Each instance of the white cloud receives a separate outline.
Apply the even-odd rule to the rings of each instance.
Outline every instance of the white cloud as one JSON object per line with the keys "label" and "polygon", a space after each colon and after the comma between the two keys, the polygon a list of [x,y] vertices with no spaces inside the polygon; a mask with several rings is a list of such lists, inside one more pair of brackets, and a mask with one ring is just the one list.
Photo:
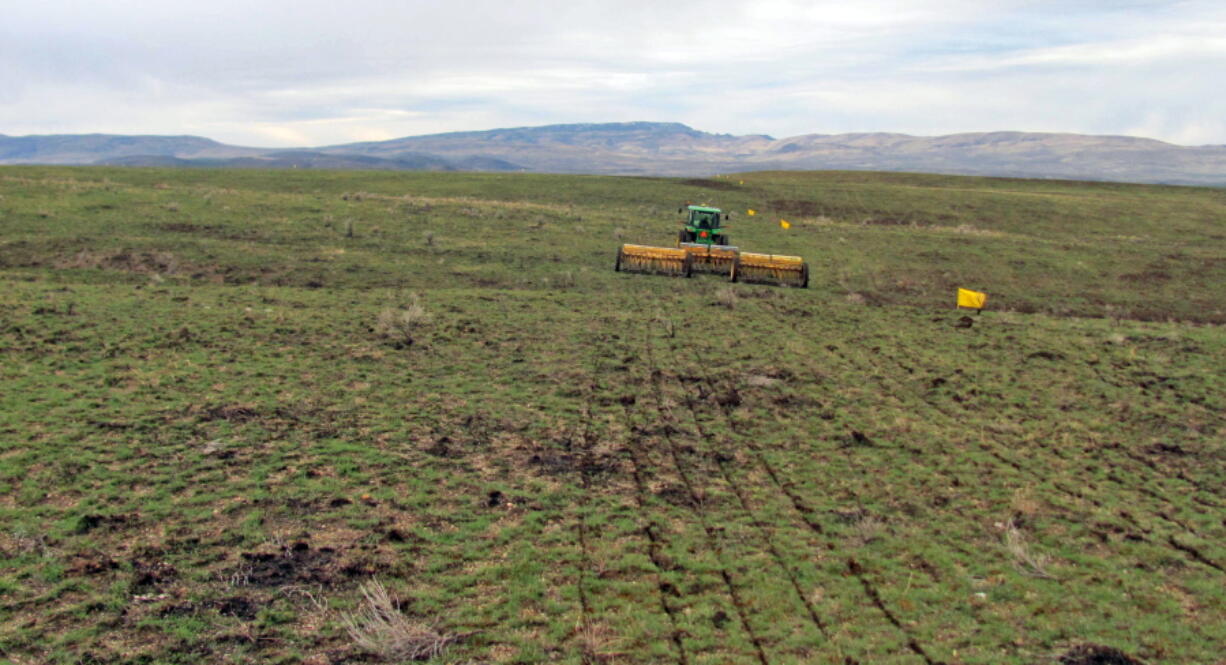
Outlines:
{"label": "white cloud", "polygon": [[672,2],[575,0],[534,3],[353,0],[347,3],[218,0],[207,4],[145,0],[45,0],[7,8],[0,29],[0,133],[102,132],[198,133],[228,142],[258,145],[318,145],[432,132],[565,122],[674,119],[708,131],[784,135],[849,131],[947,132],[1004,129],[1146,134],[1173,141],[1226,143],[1226,94],[1213,85],[1226,59],[1226,9],[1210,2],[1005,2],[872,0],[860,3],[789,0]]}

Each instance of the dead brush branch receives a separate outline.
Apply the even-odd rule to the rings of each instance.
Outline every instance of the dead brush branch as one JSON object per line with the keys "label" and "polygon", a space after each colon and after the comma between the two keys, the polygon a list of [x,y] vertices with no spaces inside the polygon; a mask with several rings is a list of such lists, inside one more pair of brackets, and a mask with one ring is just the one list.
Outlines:
{"label": "dead brush branch", "polygon": [[342,615],[342,622],[350,636],[358,647],[388,660],[427,660],[441,654],[448,646],[465,638],[467,634],[442,634],[432,626],[405,616],[391,598],[383,584],[374,578],[360,587],[365,601],[356,613]]}
{"label": "dead brush branch", "polygon": [[1044,579],[1054,579],[1047,569],[1051,562],[1051,558],[1047,555],[1032,552],[1021,531],[1014,523],[1010,523],[1005,526],[1004,539],[1005,548],[1012,558],[1015,568],[1024,575]]}

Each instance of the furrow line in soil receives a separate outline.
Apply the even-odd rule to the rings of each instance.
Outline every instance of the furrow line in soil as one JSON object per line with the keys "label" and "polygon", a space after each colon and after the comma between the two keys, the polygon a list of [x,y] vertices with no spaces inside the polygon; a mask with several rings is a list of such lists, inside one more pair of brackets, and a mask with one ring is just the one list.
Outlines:
{"label": "furrow line in soil", "polygon": [[[1034,469],[1004,455],[992,444],[981,441],[975,444],[985,453],[1019,473],[1039,482],[1050,481],[1050,471]],[[1203,557],[1193,557],[1186,550],[1175,547],[1169,540],[1150,541],[1142,538],[1145,542],[1149,542],[1170,547],[1198,563],[1204,564],[1220,572],[1220,565]],[[958,419],[957,414],[950,413],[945,407],[924,396],[921,400],[934,412],[950,423],[956,423]],[[1073,491],[1068,487],[1058,484],[1052,484],[1062,493],[1083,501],[1087,500],[1097,507],[1104,508],[1104,504],[1090,497],[1086,493]],[[1153,510],[1153,517],[1184,529],[1188,528],[1186,524],[1173,519],[1163,511]],[[1131,514],[1125,511],[1117,511],[1118,516],[1133,527],[1148,533]],[[1062,459],[1068,459],[1046,446],[1043,446],[1046,451],[1053,452]],[[878,378],[881,385],[886,388],[885,380]],[[844,355],[839,354],[846,361],[853,362]],[[1129,487],[1133,492],[1137,489]]]}
{"label": "furrow line in soil", "polygon": [[[738,435],[745,448],[750,451],[778,489],[788,497],[802,522],[824,539],[827,551],[837,552],[838,546],[812,516],[811,511],[796,494],[789,489],[790,482],[781,481],[779,474],[769,462],[760,447],[740,426],[732,417],[730,404],[716,400],[720,407],[718,412],[732,431]],[[866,578],[864,569],[859,563],[848,567],[848,572],[856,577],[869,599],[892,626],[901,632],[909,649],[930,665],[938,663],[897,618],[880,597],[871,581]],[[695,426],[704,439],[711,440],[696,415],[698,406],[688,392],[683,392],[694,418]],[[730,480],[745,511],[752,515],[752,511],[740,488]],[[699,375],[712,394],[721,394],[709,375]],[[817,618],[815,609],[806,600],[806,605],[814,615],[813,619],[826,635],[825,625]],[[722,472],[727,474],[726,463],[717,456],[716,460]],[[777,555],[773,545],[768,540],[768,544]],[[797,592],[804,598],[797,583]],[[855,562],[854,558],[848,557],[848,562]],[[795,577],[791,576],[795,585]]]}
{"label": "furrow line in soil", "polygon": [[[694,423],[700,437],[713,452],[712,456],[722,476],[737,498],[742,510],[749,518],[763,544],[770,553],[778,566],[784,571],[799,601],[805,608],[811,621],[821,635],[828,640],[830,636],[826,625],[815,607],[804,592],[795,573],[782,556],[769,531],[764,528],[762,521],[755,512],[743,488],[736,480],[729,468],[732,457],[719,449],[712,436],[701,428],[699,421],[694,417]],[[693,416],[694,409],[699,408],[687,395],[687,407]]]}
{"label": "furrow line in soil", "polygon": [[[1208,493],[1206,488],[1186,475],[1182,470],[1173,474],[1149,460],[1145,460],[1144,466],[1150,471],[1160,476],[1188,483],[1198,491]],[[1177,505],[1168,497],[1156,491],[1130,483],[1116,476],[1108,476],[1109,480],[1127,490],[1141,493],[1169,506]],[[1050,437],[1036,437],[1033,442],[1042,449],[1067,462],[1072,462],[1061,447],[1053,445],[1047,442]],[[914,373],[915,369],[889,353],[878,351],[876,355],[887,359],[908,373]],[[947,407],[932,399],[927,394],[921,399],[950,418],[957,418],[956,414],[950,413]],[[1125,458],[1131,461],[1130,470],[1139,471],[1135,465],[1141,461],[1134,451],[1125,451]],[[1220,507],[1220,504],[1193,495],[1193,500],[1211,507]],[[942,373],[931,367],[925,367],[920,370],[934,376],[938,376]],[[1117,446],[1095,446],[1095,452],[1114,450]],[[1102,376],[1101,371],[1095,368],[1101,380],[1105,381]]]}
{"label": "furrow line in soil", "polygon": [[743,629],[749,637],[761,665],[770,665],[761,638],[753,628],[745,602],[728,568],[715,530],[701,507],[703,503],[695,488],[694,481],[681,459],[673,432],[677,420],[665,403],[660,383],[663,372],[656,360],[650,337],[646,336],[644,349],[650,370],[651,395],[654,399],[656,411],[666,425],[661,435],[666,444],[674,466],[689,496],[689,506],[700,524],[706,536],[708,547],[714,552],[719,563],[719,571]]}
{"label": "furrow line in soil", "polygon": [[[730,469],[728,464],[734,459],[726,449],[717,443],[714,436],[703,428],[696,414],[702,408],[685,389],[679,378],[674,374],[679,386],[699,440],[705,443],[708,455],[714,460],[726,484],[730,487],[737,498],[742,510],[749,518],[759,538],[778,566],[785,574],[798,600],[805,609],[812,624],[825,639],[830,640],[828,628],[815,607],[804,591],[795,572],[785,559],[775,543],[770,531],[766,529],[753,508],[745,491]],[[773,480],[777,487],[777,480]]]}
{"label": "furrow line in soil", "polygon": [[[581,445],[581,465],[578,472],[581,488],[578,499],[578,511],[575,527],[580,548],[580,562],[576,584],[577,594],[580,601],[580,614],[581,630],[585,634],[592,630],[592,612],[587,588],[588,582],[587,577],[591,564],[591,553],[586,522],[586,515],[590,499],[591,477],[587,471],[591,456],[592,442],[590,399],[594,388],[589,384],[585,392],[586,398],[582,400],[582,432],[579,438]],[[581,643],[581,661],[586,665],[598,662],[597,654],[593,653],[589,645]]]}
{"label": "furrow line in soil", "polygon": [[[1128,482],[1113,472],[1108,472],[1105,477],[1114,484],[1141,495],[1149,497],[1167,506],[1177,507],[1175,503],[1160,493],[1143,486]],[[1169,535],[1165,540],[1151,541],[1171,547],[1197,562],[1223,573],[1222,566],[1196,550],[1179,546],[1173,535]],[[981,449],[999,460],[1008,464],[1020,472],[1037,479],[1047,478],[1048,474],[1022,465],[1012,460],[1008,460],[993,447],[980,443]],[[1155,517],[1194,535],[1199,535],[1196,529],[1184,521],[1179,519],[1166,510],[1152,507],[1146,510]],[[1049,445],[1040,438],[1035,441],[1041,449],[1066,462],[1074,462],[1057,446]],[[943,416],[952,420],[956,418],[956,414],[951,414],[946,408],[925,396],[924,401]],[[1128,511],[1117,511],[1120,517],[1135,527],[1148,533]],[[1067,487],[1057,487],[1067,494],[1083,500],[1088,499],[1085,493],[1072,493]],[[901,367],[902,363],[888,354],[882,354]],[[1102,503],[1096,500],[1090,500],[1096,507],[1103,507]]]}
{"label": "furrow line in soil", "polygon": [[[603,376],[600,363],[603,356],[598,352],[592,359],[590,374],[584,382],[580,397],[582,425],[578,441],[578,471],[582,491],[577,528],[584,552],[580,580],[580,595],[587,628],[593,632],[592,639],[599,637],[595,633],[596,612],[593,607],[591,571],[593,564],[593,542],[601,538],[600,531],[593,531],[586,521],[594,492],[598,489],[595,478],[607,469],[597,457],[596,448],[602,437],[609,434],[602,426],[599,433],[594,427],[597,420],[592,407],[606,397],[605,404],[614,405],[618,402],[601,383]],[[682,639],[685,632],[680,626],[675,608],[669,604],[662,572],[666,563],[661,554],[663,547],[659,526],[649,517],[637,533],[643,537],[648,557],[655,569],[654,589],[662,612],[669,622],[668,640],[672,643],[678,665],[689,665],[689,656]],[[641,516],[649,516],[649,510],[643,499],[647,491],[639,461],[631,449],[633,444],[627,443],[622,446],[622,453],[629,458],[633,497]],[[609,655],[599,653],[585,642],[582,663],[597,663],[606,661]],[[633,435],[633,430],[628,428],[628,437]]]}
{"label": "furrow line in soil", "polygon": [[641,532],[647,541],[648,556],[655,569],[655,586],[661,608],[667,616],[671,625],[670,637],[677,651],[677,662],[681,665],[688,665],[689,660],[683,638],[684,632],[680,627],[676,609],[670,605],[663,573],[667,566],[663,553],[664,547],[662,531],[652,515],[650,507],[646,499],[649,493],[644,475],[644,468],[640,460],[642,445],[636,433],[638,425],[633,422],[630,405],[623,401],[625,421],[627,426],[627,440],[624,449],[630,465],[631,473],[636,489],[635,501],[644,522]]}

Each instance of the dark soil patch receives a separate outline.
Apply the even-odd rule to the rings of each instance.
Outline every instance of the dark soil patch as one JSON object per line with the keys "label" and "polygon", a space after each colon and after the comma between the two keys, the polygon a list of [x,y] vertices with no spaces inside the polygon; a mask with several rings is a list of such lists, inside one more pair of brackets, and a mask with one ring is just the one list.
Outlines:
{"label": "dark soil patch", "polygon": [[268,553],[252,552],[240,554],[244,562],[237,570],[232,572],[232,578],[238,582],[260,587],[277,587],[292,584],[315,584],[330,585],[334,582],[333,564],[337,554],[333,548],[325,547],[314,550],[307,543],[299,541],[277,552]]}
{"label": "dark soil patch", "polygon": [[1186,456],[1192,454],[1188,451],[1177,444],[1159,442],[1144,448],[1144,452],[1153,455],[1180,456]]}
{"label": "dark soil patch", "polygon": [[813,217],[823,215],[828,211],[826,207],[814,201],[803,200],[777,199],[769,201],[769,207],[783,215],[796,216],[808,216]]}
{"label": "dark soil patch", "polygon": [[170,222],[154,225],[157,229],[170,232],[185,233],[215,233],[223,227],[216,225],[202,225],[180,222]]}
{"label": "dark soil patch", "polygon": [[218,613],[224,616],[230,616],[245,620],[254,620],[258,614],[259,606],[246,597],[240,596],[225,598],[214,601],[214,606]]}
{"label": "dark soil patch", "polygon": [[161,560],[150,558],[136,558],[131,561],[133,569],[131,580],[131,587],[134,592],[145,592],[176,580],[179,574],[175,567]]}
{"label": "dark soil patch", "polygon": [[857,430],[852,430],[846,438],[842,447],[861,446],[873,446],[874,444],[872,440],[865,434]]}
{"label": "dark soil patch", "polygon": [[245,231],[228,228],[222,225],[206,224],[197,224],[181,222],[169,222],[154,225],[155,229],[173,233],[182,233],[208,236],[232,240],[249,240],[257,238],[258,234],[253,231]]}
{"label": "dark soil patch", "polygon": [[430,445],[424,449],[424,452],[433,456],[449,459],[463,457],[463,445],[454,441],[449,436],[442,436],[437,439]]}
{"label": "dark soil patch", "polygon": [[1171,275],[1163,271],[1153,270],[1136,273],[1123,274],[1118,277],[1120,281],[1135,283],[1145,283],[1164,282],[1171,279]]}
{"label": "dark soil patch", "polygon": [[78,518],[74,528],[75,533],[80,534],[84,534],[99,528],[103,528],[107,530],[112,530],[116,527],[126,524],[129,520],[130,516],[121,514],[117,515],[105,515],[92,513],[83,515]]}
{"label": "dark soil patch", "polygon": [[1090,644],[1085,644],[1074,647],[1059,657],[1059,665],[1145,665],[1142,661],[1135,659],[1112,647]]}
{"label": "dark soil patch", "polygon": [[716,190],[721,191],[728,191],[737,190],[739,187],[731,182],[711,179],[699,179],[690,179],[681,181],[680,184],[690,186]]}
{"label": "dark soil patch", "polygon": [[683,487],[675,485],[668,485],[655,492],[656,496],[667,503],[679,507],[693,507],[693,502],[688,492]]}
{"label": "dark soil patch", "polygon": [[208,407],[201,412],[200,417],[203,422],[222,420],[239,423],[255,420],[261,415],[252,405],[244,404],[233,404]]}
{"label": "dark soil patch", "polygon": [[592,476],[610,473],[616,469],[616,463],[612,460],[604,457],[548,451],[533,453],[528,459],[528,464],[538,468],[543,472],[556,475],[581,474],[588,476]]}
{"label": "dark soil patch", "polygon": [[738,391],[733,387],[729,387],[726,392],[716,395],[715,399],[718,404],[723,407],[733,407],[740,406],[742,402],[742,398]]}
{"label": "dark soil patch", "polygon": [[75,555],[70,559],[67,570],[70,575],[77,576],[95,575],[109,571],[118,567],[117,563],[110,558],[98,552],[86,552]]}
{"label": "dark soil patch", "polygon": [[63,269],[79,269],[86,268],[111,270],[143,274],[155,273],[164,274],[171,274],[194,271],[194,267],[181,261],[170,252],[158,251],[137,251],[123,250],[108,252],[97,252],[85,249],[69,257],[60,259],[54,266]]}
{"label": "dark soil patch", "polygon": [[1066,359],[1062,353],[1047,351],[1040,351],[1027,355],[1026,359],[1061,360]]}

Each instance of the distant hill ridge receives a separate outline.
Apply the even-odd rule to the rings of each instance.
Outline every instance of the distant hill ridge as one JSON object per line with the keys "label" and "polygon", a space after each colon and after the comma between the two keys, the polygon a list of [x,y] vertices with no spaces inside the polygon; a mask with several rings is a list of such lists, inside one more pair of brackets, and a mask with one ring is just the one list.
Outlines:
{"label": "distant hill ridge", "polygon": [[631,175],[697,176],[736,171],[848,169],[1226,186],[1226,146],[1186,147],[1140,137],[1006,131],[966,133],[929,137],[892,133],[811,134],[778,139],[765,135],[734,135],[703,132],[676,122],[626,122],[553,125],[455,132],[301,149],[241,147],[194,136],[58,135],[12,137],[0,134],[0,164],[102,164],[144,166],[518,171]]}

